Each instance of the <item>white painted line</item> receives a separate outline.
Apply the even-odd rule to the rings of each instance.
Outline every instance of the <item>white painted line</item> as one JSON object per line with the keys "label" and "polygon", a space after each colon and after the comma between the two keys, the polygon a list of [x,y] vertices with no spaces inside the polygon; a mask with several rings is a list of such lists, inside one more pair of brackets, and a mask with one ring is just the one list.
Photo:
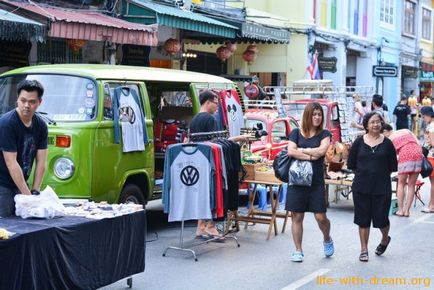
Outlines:
{"label": "white painted line", "polygon": [[329,269],[320,269],[316,271],[296,281],[281,289],[282,290],[293,290],[297,289],[310,282],[314,280],[319,276],[323,275],[331,270]]}
{"label": "white painted line", "polygon": [[421,221],[418,223],[430,224],[434,224],[434,221]]}

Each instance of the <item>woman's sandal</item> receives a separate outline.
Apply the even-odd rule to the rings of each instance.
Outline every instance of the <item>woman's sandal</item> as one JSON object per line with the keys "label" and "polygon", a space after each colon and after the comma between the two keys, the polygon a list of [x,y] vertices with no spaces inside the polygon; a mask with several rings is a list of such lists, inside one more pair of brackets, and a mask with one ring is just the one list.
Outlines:
{"label": "woman's sandal", "polygon": [[392,237],[388,236],[388,241],[386,245],[382,245],[381,242],[377,247],[375,253],[377,255],[382,255],[386,250],[391,240],[391,238]]}
{"label": "woman's sandal", "polygon": [[359,260],[363,262],[368,262],[369,258],[368,251],[364,251],[360,253]]}

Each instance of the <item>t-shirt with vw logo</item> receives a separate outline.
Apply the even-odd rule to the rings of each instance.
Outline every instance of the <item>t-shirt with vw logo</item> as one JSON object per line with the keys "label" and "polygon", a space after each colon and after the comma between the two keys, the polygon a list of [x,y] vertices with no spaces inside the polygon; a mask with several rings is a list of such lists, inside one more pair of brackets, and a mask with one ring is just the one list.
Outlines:
{"label": "t-shirt with vw logo", "polygon": [[142,117],[139,106],[129,90],[127,95],[122,89],[119,101],[119,120],[122,124],[122,132],[123,152],[140,151],[144,151],[143,122]]}
{"label": "t-shirt with vw logo", "polygon": [[207,219],[212,219],[211,205],[214,201],[214,177],[215,167],[211,147],[204,144],[174,144],[169,146],[165,156],[164,171],[163,196],[164,211],[169,214],[169,222],[186,220]]}

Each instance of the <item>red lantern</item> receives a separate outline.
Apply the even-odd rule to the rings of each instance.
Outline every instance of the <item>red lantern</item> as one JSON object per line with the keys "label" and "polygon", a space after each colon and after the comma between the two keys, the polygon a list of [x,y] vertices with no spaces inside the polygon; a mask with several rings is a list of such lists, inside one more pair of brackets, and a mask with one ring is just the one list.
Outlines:
{"label": "red lantern", "polygon": [[67,39],[67,43],[69,47],[73,52],[74,53],[78,53],[82,47],[86,44],[86,40],[72,39]]}
{"label": "red lantern", "polygon": [[246,50],[243,54],[242,56],[245,61],[249,64],[253,63],[256,59],[257,58],[257,54],[254,51],[250,50]]}
{"label": "red lantern", "polygon": [[220,46],[216,51],[216,55],[219,60],[224,61],[229,58],[232,54],[230,50],[226,47],[224,46]]}
{"label": "red lantern", "polygon": [[168,54],[173,55],[180,51],[181,47],[181,44],[177,39],[171,38],[167,40],[166,41],[164,44],[164,49]]}
{"label": "red lantern", "polygon": [[229,42],[226,42],[224,46],[228,48],[232,54],[233,53],[236,51],[237,47],[237,45],[233,43]]}
{"label": "red lantern", "polygon": [[256,53],[260,52],[259,51],[258,47],[256,45],[252,44],[253,45],[249,45],[246,50],[248,50],[252,51]]}

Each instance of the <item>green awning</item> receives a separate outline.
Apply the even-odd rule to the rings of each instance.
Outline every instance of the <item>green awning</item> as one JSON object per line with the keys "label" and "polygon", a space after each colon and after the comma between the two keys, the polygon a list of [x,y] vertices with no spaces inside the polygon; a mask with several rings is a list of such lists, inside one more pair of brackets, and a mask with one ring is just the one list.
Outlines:
{"label": "green awning", "polygon": [[46,38],[46,33],[45,26],[35,21],[28,19],[5,10],[0,9],[0,39],[3,39],[13,41],[26,41],[33,40],[42,41]]}
{"label": "green awning", "polygon": [[128,21],[144,24],[155,24],[186,30],[194,31],[227,38],[235,38],[238,28],[234,26],[216,20],[198,13],[196,13],[178,8],[158,4],[142,0],[123,0],[123,18]]}

